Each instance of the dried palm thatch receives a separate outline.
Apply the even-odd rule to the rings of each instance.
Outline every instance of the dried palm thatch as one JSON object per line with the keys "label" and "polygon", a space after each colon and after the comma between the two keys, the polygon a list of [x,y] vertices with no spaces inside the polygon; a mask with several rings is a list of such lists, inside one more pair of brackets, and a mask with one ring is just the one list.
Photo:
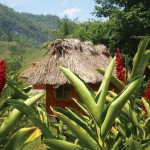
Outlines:
{"label": "dried palm thatch", "polygon": [[28,84],[36,85],[41,84],[46,84],[58,86],[69,82],[67,79],[60,70],[59,67],[60,65],[68,68],[75,72],[81,78],[86,82],[88,83],[92,83],[101,82],[102,78],[100,74],[96,72],[96,69],[102,67],[102,68],[106,68],[110,62],[112,58],[104,45],[98,45],[94,46],[93,43],[89,42],[80,42],[79,40],[75,39],[56,39],[50,46],[51,51],[50,52],[48,56],[44,58],[41,62],[35,63],[34,64],[31,68],[22,73],[21,76],[28,79]]}

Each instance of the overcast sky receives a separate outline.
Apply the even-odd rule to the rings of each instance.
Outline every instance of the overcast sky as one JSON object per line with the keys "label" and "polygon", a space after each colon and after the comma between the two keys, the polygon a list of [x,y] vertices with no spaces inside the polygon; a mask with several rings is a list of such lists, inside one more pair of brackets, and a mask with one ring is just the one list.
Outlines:
{"label": "overcast sky", "polygon": [[0,0],[0,3],[3,4],[7,5],[9,7],[13,8],[15,11],[20,12],[27,12],[35,14],[49,14],[56,15],[62,18],[65,14],[66,15],[71,19],[79,18],[79,21],[88,21],[88,19],[96,19],[95,17],[90,14],[90,13],[94,11],[95,0]]}

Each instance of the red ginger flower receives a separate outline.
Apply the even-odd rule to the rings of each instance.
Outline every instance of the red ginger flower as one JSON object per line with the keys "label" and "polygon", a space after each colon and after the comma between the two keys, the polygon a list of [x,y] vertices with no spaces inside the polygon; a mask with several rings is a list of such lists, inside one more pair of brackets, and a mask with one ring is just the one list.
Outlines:
{"label": "red ginger flower", "polygon": [[[149,103],[150,101],[150,84],[148,82],[146,89],[145,89],[143,97],[147,99]],[[147,113],[145,107],[143,103],[142,105],[142,110],[146,113]]]}
{"label": "red ginger flower", "polygon": [[125,77],[126,71],[124,67],[122,58],[120,53],[120,49],[118,48],[117,47],[116,58],[115,71],[115,73],[118,79],[121,80],[124,84],[126,82],[125,79]]}
{"label": "red ginger flower", "polygon": [[148,98],[149,103],[150,101],[150,84],[147,84],[147,87],[144,92],[144,96],[147,100]]}
{"label": "red ginger flower", "polygon": [[0,93],[1,93],[5,85],[6,81],[6,65],[4,61],[5,60],[0,60]]}

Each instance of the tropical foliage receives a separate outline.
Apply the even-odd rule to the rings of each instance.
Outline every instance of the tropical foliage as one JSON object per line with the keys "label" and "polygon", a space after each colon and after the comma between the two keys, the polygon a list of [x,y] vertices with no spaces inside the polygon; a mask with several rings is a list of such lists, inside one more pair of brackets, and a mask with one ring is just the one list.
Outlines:
{"label": "tropical foliage", "polygon": [[[31,107],[35,107],[36,102],[44,95],[44,93],[31,97],[28,94],[28,93],[31,89],[31,87],[29,87],[22,89],[17,85],[13,82],[14,78],[15,77],[11,77],[8,81],[8,78],[6,82],[6,66],[4,60],[1,60],[0,63],[0,94],[2,94],[1,97],[3,95],[2,91],[5,92],[9,90],[6,90],[10,87],[14,90],[13,95],[11,92],[11,95],[6,95],[11,97],[7,98],[8,99],[0,99],[0,126],[0,149],[20,149],[24,147],[24,145],[32,141],[41,135],[41,131],[37,128],[33,126],[32,128],[30,123],[30,127],[27,128],[27,123],[25,123],[26,127],[21,129],[20,128],[21,126],[17,128],[18,123],[22,124],[22,128],[24,125],[19,121],[22,120],[23,122],[23,114],[19,111],[16,109],[14,109],[8,105],[7,101],[11,100],[16,101],[21,101],[25,103],[29,106]],[[38,112],[37,110],[37,114],[38,116]]]}
{"label": "tropical foliage", "polygon": [[[60,67],[61,70],[70,81],[79,95],[82,101],[73,99],[83,112],[83,114],[78,113],[75,109],[71,108],[61,109],[63,108],[51,108],[54,114],[57,115],[60,120],[59,124],[52,123],[50,124],[51,128],[49,130],[47,117],[45,113],[42,109],[33,107],[39,98],[43,97],[43,93],[30,98],[28,94],[24,92],[14,85],[11,81],[7,81],[7,84],[13,88],[19,96],[18,101],[13,98],[7,100],[5,104],[9,104],[16,108],[11,112],[9,116],[2,124],[0,128],[0,141],[10,132],[12,126],[21,118],[23,114],[32,121],[36,128],[24,129],[19,130],[15,135],[11,137],[7,144],[4,145],[3,149],[9,149],[10,144],[15,143],[13,147],[20,149],[27,142],[32,141],[42,133],[44,137],[43,142],[47,145],[49,149],[65,149],[70,150],[74,149],[79,150],[89,149],[93,150],[110,149],[129,149],[142,150],[150,148],[150,133],[149,127],[150,123],[149,119],[150,115],[150,105],[145,96],[143,98],[137,97],[138,90],[144,79],[143,74],[146,66],[150,58],[150,49],[147,49],[150,40],[149,38],[144,40],[139,44],[137,53],[134,58],[132,71],[125,83],[118,79],[114,73],[113,75],[115,64],[115,57],[106,70],[98,69],[98,72],[104,75],[103,81],[98,91],[96,92],[91,89],[86,83],[70,70],[64,67]],[[111,82],[118,88],[117,92],[108,90],[109,86]],[[51,127],[55,127],[59,131],[58,135],[52,132]],[[141,109],[144,104],[145,110]],[[19,137],[23,137],[21,141]]]}

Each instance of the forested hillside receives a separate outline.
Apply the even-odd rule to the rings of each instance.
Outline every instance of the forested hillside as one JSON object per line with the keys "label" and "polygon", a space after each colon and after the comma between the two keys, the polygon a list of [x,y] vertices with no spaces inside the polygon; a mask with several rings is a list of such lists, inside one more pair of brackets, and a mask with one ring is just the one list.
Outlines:
{"label": "forested hillside", "polygon": [[49,15],[43,16],[45,15],[36,15],[25,13],[20,13],[16,12],[12,9],[8,7],[1,4],[0,5],[0,40],[5,41],[13,41],[13,40],[17,41],[20,37],[26,39],[31,39],[37,43],[41,43],[51,37],[48,36],[45,31],[48,30],[56,28],[60,21],[60,18],[57,16]]}
{"label": "forested hillside", "polygon": [[[131,4],[129,0],[125,3],[121,1],[113,0],[114,1],[108,0],[107,2],[102,0],[97,0],[95,6],[95,10],[93,10],[93,14],[99,18],[104,17],[108,18],[105,20],[89,20],[85,22],[79,22],[78,19],[72,20],[66,16],[60,19],[58,16],[48,15],[37,15],[26,13],[19,13],[8,7],[0,4],[0,41],[5,41],[4,46],[0,45],[1,55],[3,49],[3,57],[6,54],[14,52],[14,51],[19,52],[23,61],[26,56],[26,50],[30,51],[28,48],[34,48],[42,44],[44,45],[47,52],[50,50],[46,47],[49,40],[68,38],[76,38],[82,41],[90,41],[96,44],[103,44],[107,46],[111,55],[115,54],[117,47],[119,47],[124,57],[126,57],[131,61],[136,52],[138,43],[143,39],[150,36],[149,23],[150,25],[150,3],[146,0],[138,1],[134,0]],[[30,52],[33,57],[29,61],[33,62],[34,53]],[[41,52],[39,47],[33,52]],[[16,42],[16,45],[11,45],[11,42]],[[9,52],[6,53],[6,47]],[[19,56],[15,52],[15,56]],[[25,51],[25,53],[22,52]]]}

